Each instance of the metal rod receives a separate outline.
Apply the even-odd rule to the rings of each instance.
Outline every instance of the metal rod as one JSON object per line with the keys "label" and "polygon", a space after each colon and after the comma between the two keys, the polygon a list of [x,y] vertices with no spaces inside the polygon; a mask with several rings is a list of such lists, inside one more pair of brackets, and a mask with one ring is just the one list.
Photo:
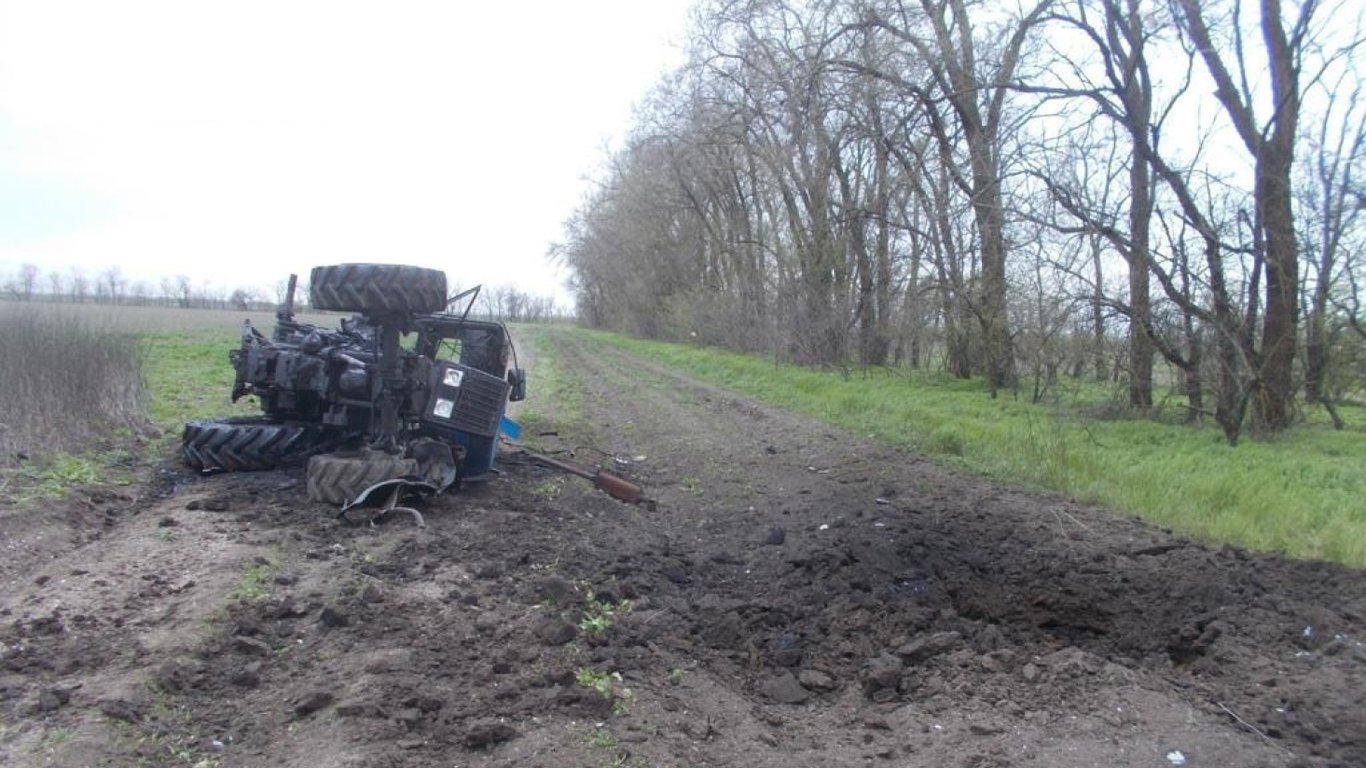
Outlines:
{"label": "metal rod", "polygon": [[601,471],[595,473],[574,465],[523,449],[523,453],[532,460],[545,465],[591,481],[596,488],[621,501],[634,504],[641,503],[652,505],[651,501],[645,497],[643,489],[639,486],[613,474]]}

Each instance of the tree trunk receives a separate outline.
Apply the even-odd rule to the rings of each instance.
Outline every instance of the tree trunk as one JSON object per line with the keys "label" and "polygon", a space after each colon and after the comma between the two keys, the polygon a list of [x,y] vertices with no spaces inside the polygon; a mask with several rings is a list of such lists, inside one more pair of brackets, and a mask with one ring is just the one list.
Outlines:
{"label": "tree trunk", "polygon": [[1299,317],[1298,243],[1295,236],[1291,197],[1290,172],[1293,159],[1293,147],[1272,140],[1257,163],[1259,180],[1257,198],[1262,209],[1266,236],[1266,298],[1262,334],[1260,395],[1256,402],[1256,419],[1266,429],[1281,430],[1291,425],[1294,390],[1293,378]]}
{"label": "tree trunk", "polygon": [[[1153,402],[1152,377],[1154,344],[1148,333],[1150,326],[1149,250],[1151,221],[1153,216],[1152,171],[1142,151],[1136,145],[1129,171],[1130,200],[1129,215],[1130,244],[1129,253],[1129,302],[1132,315],[1138,322],[1131,322],[1129,331],[1130,407],[1142,411],[1150,410]],[[1127,43],[1128,54],[1123,71],[1123,98],[1126,119],[1132,124],[1129,130],[1148,131],[1152,121],[1153,95],[1145,57],[1146,34],[1138,0],[1128,0],[1124,15],[1120,18],[1118,4],[1106,4],[1109,27],[1121,31]]]}
{"label": "tree trunk", "polygon": [[[1259,120],[1253,110],[1253,94],[1238,85],[1213,42],[1199,0],[1178,0],[1183,25],[1216,85],[1216,96],[1255,163],[1254,202],[1254,237],[1263,244],[1266,275],[1265,312],[1262,321],[1260,354],[1255,358],[1257,398],[1254,405],[1257,424],[1268,430],[1282,430],[1292,422],[1293,376],[1299,317],[1299,258],[1293,213],[1291,175],[1300,106],[1299,59],[1305,41],[1297,34],[1293,42],[1284,29],[1280,0],[1260,0],[1260,24],[1270,79],[1271,112],[1269,119]],[[1316,5],[1307,1],[1295,26],[1307,26]],[[1238,44],[1233,62],[1245,75],[1249,64]]]}
{"label": "tree trunk", "polygon": [[1096,381],[1103,382],[1108,377],[1106,351],[1106,340],[1103,309],[1103,277],[1101,240],[1097,237],[1090,237],[1094,286],[1091,303],[1093,344],[1093,356]]}
{"label": "tree trunk", "polygon": [[998,390],[1012,388],[1016,382],[1013,348],[1006,301],[1006,254],[1003,205],[999,176],[995,167],[994,154],[987,139],[979,131],[968,129],[966,138],[971,156],[975,195],[972,204],[981,244],[982,291],[977,310],[985,341],[988,384],[993,396]]}
{"label": "tree trunk", "polygon": [[[1151,172],[1146,162],[1138,162],[1136,157],[1130,168],[1130,190],[1132,199],[1129,213],[1131,245],[1129,256],[1129,301],[1132,314],[1139,322],[1131,321],[1129,331],[1129,362],[1130,374],[1129,401],[1132,408],[1142,411],[1150,410],[1153,403],[1152,380],[1153,358],[1153,342],[1147,331],[1151,314],[1149,280],[1149,235],[1153,206],[1151,191]],[[1143,116],[1143,121],[1146,126],[1149,117]]]}

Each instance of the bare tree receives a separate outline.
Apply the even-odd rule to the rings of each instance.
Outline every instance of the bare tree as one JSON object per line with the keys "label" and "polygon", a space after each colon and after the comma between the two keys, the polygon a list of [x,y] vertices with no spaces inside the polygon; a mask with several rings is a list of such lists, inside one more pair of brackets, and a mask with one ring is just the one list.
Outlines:
{"label": "bare tree", "polygon": [[21,299],[27,301],[32,299],[37,287],[39,273],[39,269],[35,264],[29,263],[24,263],[19,268],[17,277],[18,293]]}
{"label": "bare tree", "polygon": [[177,293],[175,280],[169,276],[163,276],[159,279],[158,286],[159,293],[158,298],[161,304],[165,306],[171,306],[175,301]]}
{"label": "bare tree", "polygon": [[233,290],[228,297],[228,303],[235,309],[242,311],[249,311],[254,303],[259,300],[259,295],[256,288],[250,287],[240,287]]}
{"label": "bare tree", "polygon": [[151,286],[147,281],[137,280],[128,285],[126,291],[129,299],[134,305],[144,306],[150,303],[152,292]]}
{"label": "bare tree", "polygon": [[70,298],[73,303],[83,303],[86,299],[89,288],[89,283],[87,277],[78,267],[72,266],[70,269],[70,277],[69,281],[70,293]]}
{"label": "bare tree", "polygon": [[[1001,132],[1006,118],[1005,103],[1025,44],[1052,1],[1041,0],[1019,18],[999,31],[999,39],[986,43],[976,36],[966,0],[920,0],[917,14],[900,3],[885,11],[869,7],[866,18],[869,27],[884,31],[912,47],[927,66],[931,82],[921,84],[890,75],[917,99],[929,118],[928,126],[947,157],[962,144],[968,155],[968,173],[955,173],[955,180],[970,198],[980,243],[982,271],[981,291],[976,314],[984,332],[989,384],[993,390],[1013,385],[1015,376],[1006,301],[1006,260],[1005,211],[1002,184]],[[990,50],[987,56],[979,56],[979,45]]]}
{"label": "bare tree", "polygon": [[1233,0],[1228,28],[1232,43],[1216,45],[1203,5],[1195,0],[1175,0],[1176,16],[1216,85],[1216,96],[1254,163],[1254,211],[1251,221],[1255,246],[1254,258],[1265,268],[1265,304],[1257,369],[1259,387],[1255,410],[1260,425],[1270,429],[1283,429],[1292,421],[1293,376],[1299,317],[1299,244],[1294,225],[1292,173],[1300,112],[1300,95],[1303,55],[1318,4],[1316,0],[1304,0],[1287,29],[1280,0],[1260,0],[1260,30],[1271,87],[1261,100],[1250,85],[1249,67],[1257,66],[1245,55],[1246,45],[1241,24],[1242,0]]}
{"label": "bare tree", "polygon": [[177,275],[175,279],[175,292],[178,304],[182,308],[190,308],[193,304],[193,288],[189,277],[185,275]]}
{"label": "bare tree", "polygon": [[1306,400],[1322,404],[1340,430],[1344,425],[1324,387],[1331,360],[1331,351],[1343,326],[1334,320],[1333,296],[1344,289],[1357,302],[1351,255],[1365,244],[1359,226],[1366,221],[1366,208],[1356,190],[1358,170],[1366,166],[1366,105],[1360,80],[1346,87],[1357,76],[1353,68],[1345,68],[1331,82],[1322,80],[1316,83],[1327,106],[1308,145],[1310,150],[1301,197],[1301,211],[1305,212],[1304,250],[1314,278],[1306,320],[1304,383]]}
{"label": "bare tree", "polygon": [[[1152,409],[1155,353],[1177,371],[1193,419],[1213,392],[1214,415],[1230,444],[1238,441],[1249,408],[1260,425],[1277,430],[1287,414],[1285,349],[1295,356],[1299,302],[1306,306],[1305,386],[1317,378],[1335,329],[1362,327],[1358,236],[1319,237],[1330,218],[1356,233],[1362,175],[1330,163],[1336,209],[1304,173],[1298,198],[1286,198],[1304,82],[1332,92],[1311,63],[1338,57],[1310,22],[1321,17],[1316,0],[1303,0],[1288,25],[1273,0],[1261,0],[1254,24],[1241,17],[1250,0],[1039,0],[1013,13],[979,0],[707,0],[699,9],[689,59],[648,98],[624,147],[610,156],[597,186],[571,218],[554,254],[570,267],[581,316],[592,323],[643,335],[712,343],[817,365],[941,360],[957,376],[984,374],[993,393],[1030,371],[1039,397],[1065,369],[1126,380],[1130,408]],[[522,317],[539,311],[531,296],[490,294],[491,310]],[[1234,134],[1249,175],[1206,147]],[[1270,78],[1263,87],[1250,72],[1264,57]],[[1206,110],[1210,82],[1218,90],[1216,111]],[[1127,344],[1117,337],[1127,319]]]}
{"label": "bare tree", "polygon": [[[1151,222],[1155,211],[1154,178],[1149,153],[1155,151],[1163,124],[1185,89],[1181,86],[1160,111],[1155,103],[1154,85],[1148,62],[1148,43],[1162,33],[1164,23],[1146,0],[1077,0],[1046,16],[1048,22],[1081,36],[1065,36],[1055,47],[1057,59],[1064,66],[1056,84],[1037,82],[1018,84],[1019,89],[1055,97],[1084,99],[1110,120],[1129,138],[1130,151],[1122,163],[1128,178],[1127,193],[1123,200],[1127,228],[1117,227],[1111,210],[1080,204],[1086,192],[1046,180],[1054,193],[1066,196],[1068,213],[1081,219],[1087,231],[1100,234],[1128,261],[1128,296],[1123,308],[1130,320],[1128,337],[1129,405],[1143,411],[1153,405],[1152,365],[1155,340],[1149,335],[1152,328],[1149,266],[1152,256]],[[1084,45],[1077,51],[1067,45],[1071,41],[1088,43],[1095,61],[1090,67]]]}
{"label": "bare tree", "polygon": [[117,304],[122,302],[127,282],[119,266],[111,266],[101,272],[97,290],[99,295],[107,302]]}

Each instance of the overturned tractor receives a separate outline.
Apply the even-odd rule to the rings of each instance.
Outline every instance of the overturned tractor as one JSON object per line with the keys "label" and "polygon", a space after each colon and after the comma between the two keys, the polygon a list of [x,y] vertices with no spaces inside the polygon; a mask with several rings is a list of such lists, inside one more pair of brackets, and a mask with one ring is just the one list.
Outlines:
{"label": "overturned tractor", "polygon": [[[294,320],[295,279],[293,275],[270,338],[244,320],[240,347],[228,354],[236,373],[231,400],[257,396],[263,412],[261,416],[188,422],[183,433],[183,456],[190,466],[208,472],[272,469],[307,462],[307,488],[310,499],[347,506],[376,502],[393,508],[402,492],[438,492],[486,477],[493,470],[506,404],[525,397],[526,376],[516,364],[511,339],[504,324],[468,318],[478,289],[448,298],[444,272],[419,267],[370,264],[345,264],[312,269],[308,295],[313,309],[357,313],[333,330]],[[447,311],[467,298],[461,314]]]}

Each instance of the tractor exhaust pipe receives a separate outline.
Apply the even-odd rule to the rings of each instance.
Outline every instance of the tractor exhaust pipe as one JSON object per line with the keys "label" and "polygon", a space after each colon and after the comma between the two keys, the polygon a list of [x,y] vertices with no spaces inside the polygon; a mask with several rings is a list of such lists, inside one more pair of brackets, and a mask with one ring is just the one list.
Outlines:
{"label": "tractor exhaust pipe", "polygon": [[591,472],[580,467],[523,449],[522,453],[537,463],[589,480],[596,488],[621,501],[633,504],[641,504],[653,509],[655,503],[646,497],[642,488],[618,476],[603,471]]}

